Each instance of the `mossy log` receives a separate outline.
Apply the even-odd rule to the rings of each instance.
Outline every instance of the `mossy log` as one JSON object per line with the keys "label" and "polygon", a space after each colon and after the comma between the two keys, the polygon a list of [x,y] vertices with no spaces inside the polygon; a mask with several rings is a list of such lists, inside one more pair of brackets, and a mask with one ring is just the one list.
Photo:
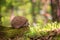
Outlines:
{"label": "mossy log", "polygon": [[0,29],[4,29],[2,30],[0,30],[0,38],[8,38],[6,39],[10,38],[13,38],[17,36],[21,37],[22,36],[29,30],[29,27],[25,27],[17,29],[14,29],[10,27],[2,27],[4,28],[0,28]]}

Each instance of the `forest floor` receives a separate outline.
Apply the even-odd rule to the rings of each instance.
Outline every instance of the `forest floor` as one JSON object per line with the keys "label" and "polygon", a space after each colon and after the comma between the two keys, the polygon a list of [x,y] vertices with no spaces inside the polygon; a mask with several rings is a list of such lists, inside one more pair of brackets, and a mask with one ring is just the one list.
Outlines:
{"label": "forest floor", "polygon": [[[49,30],[49,31],[46,31],[47,35],[43,35],[38,37],[34,37],[33,38],[31,37],[29,38],[28,36],[27,39],[24,36],[21,37],[21,36],[19,36],[21,32],[21,31],[18,30],[23,30],[23,29],[11,29],[11,28],[5,28],[5,29],[7,29],[7,34],[5,33],[5,34],[1,32],[4,28],[2,30],[0,30],[0,40],[60,40],[60,29],[58,28],[59,29]],[[4,38],[5,34],[7,35],[9,35],[9,36],[7,36],[8,37],[10,36],[11,37],[12,33],[14,34],[13,36],[15,35],[15,37],[9,38],[8,39]],[[17,33],[15,34],[15,32]],[[19,34],[18,36],[17,34]],[[14,31],[16,31],[14,32]],[[1,29],[1,28],[0,28]],[[24,28],[25,29],[25,28]],[[23,32],[23,31],[22,32]],[[10,34],[9,34],[10,33]],[[17,35],[17,36],[16,36]]]}
{"label": "forest floor", "polygon": [[[49,34],[45,35],[44,35],[37,37],[25,39],[22,35],[22,37],[17,36],[13,38],[9,39],[6,40],[60,40],[60,29],[54,29],[56,30],[48,31],[46,32]],[[1,38],[0,40],[2,40]],[[5,40],[4,38],[3,40]]]}
{"label": "forest floor", "polygon": [[31,40],[60,40],[60,29],[54,29],[56,30],[48,31],[47,30],[48,35],[41,36],[36,38],[31,38]]}

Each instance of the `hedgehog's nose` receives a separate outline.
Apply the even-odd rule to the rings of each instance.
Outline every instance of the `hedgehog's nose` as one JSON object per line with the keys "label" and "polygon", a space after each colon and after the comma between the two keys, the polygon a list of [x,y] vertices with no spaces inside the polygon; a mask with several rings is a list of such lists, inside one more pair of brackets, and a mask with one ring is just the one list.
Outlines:
{"label": "hedgehog's nose", "polygon": [[30,24],[27,22],[22,26],[28,26]]}

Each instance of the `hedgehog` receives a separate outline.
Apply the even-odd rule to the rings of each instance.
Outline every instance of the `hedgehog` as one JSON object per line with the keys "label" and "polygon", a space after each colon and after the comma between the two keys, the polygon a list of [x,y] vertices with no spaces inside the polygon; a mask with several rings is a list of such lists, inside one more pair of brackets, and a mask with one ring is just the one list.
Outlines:
{"label": "hedgehog", "polygon": [[29,25],[27,18],[26,18],[22,16],[16,16],[12,19],[11,24],[11,26],[14,28],[20,28],[25,27]]}

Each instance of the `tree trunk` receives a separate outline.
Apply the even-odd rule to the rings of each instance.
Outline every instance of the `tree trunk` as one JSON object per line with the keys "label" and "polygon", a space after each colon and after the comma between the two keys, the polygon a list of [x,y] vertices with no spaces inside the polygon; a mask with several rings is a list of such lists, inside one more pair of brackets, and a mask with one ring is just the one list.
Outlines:
{"label": "tree trunk", "polygon": [[51,4],[52,14],[53,19],[52,20],[54,23],[55,21],[60,22],[60,1],[58,0],[51,0]]}
{"label": "tree trunk", "polygon": [[[2,19],[1,11],[0,9],[0,26],[2,26],[1,17]],[[1,9],[1,5],[0,7]]]}
{"label": "tree trunk", "polygon": [[35,8],[36,4],[35,0],[33,0],[31,1],[32,5],[32,13],[31,11],[33,19],[33,23],[36,23],[36,17]]}

